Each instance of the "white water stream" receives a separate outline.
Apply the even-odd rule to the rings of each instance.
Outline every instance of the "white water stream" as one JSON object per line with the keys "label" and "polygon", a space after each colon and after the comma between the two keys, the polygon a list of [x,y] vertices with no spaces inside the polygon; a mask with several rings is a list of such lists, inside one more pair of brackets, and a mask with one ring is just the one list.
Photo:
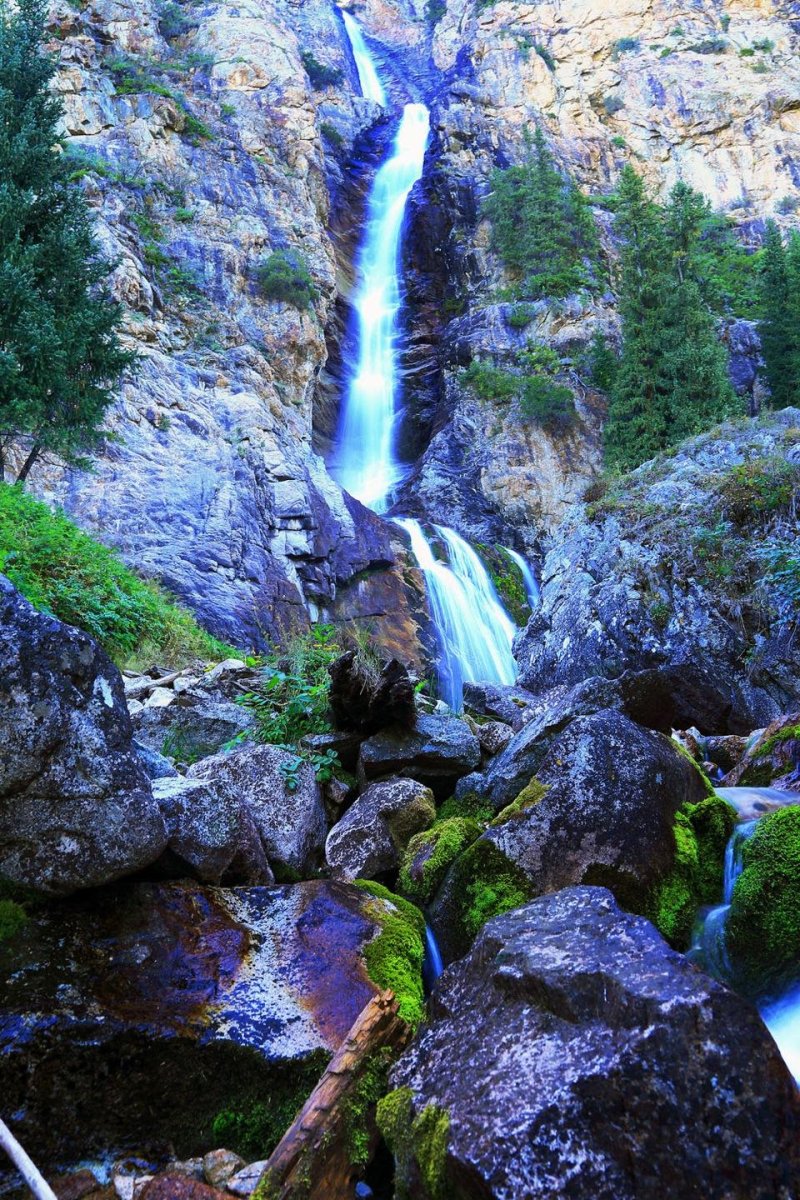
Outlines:
{"label": "white water stream", "polygon": [[[344,399],[332,472],[344,489],[374,511],[386,512],[393,490],[406,472],[396,453],[396,429],[399,411],[398,320],[401,298],[399,276],[401,240],[408,196],[421,175],[429,134],[429,114],[425,105],[413,103],[405,105],[391,152],[378,171],[369,196],[367,224],[358,259],[354,305],[357,317],[357,362]],[[461,708],[463,682],[514,683],[516,671],[511,648],[516,629],[502,606],[487,571],[476,552],[454,530],[437,526],[436,531],[447,550],[448,563],[437,562],[420,524],[409,519],[397,519],[411,539],[411,550],[425,576],[428,600],[440,647],[439,677],[441,695],[453,709]],[[343,13],[363,92],[369,98],[385,104],[385,90],[375,63],[354,19]]]}
{"label": "white water stream", "polygon": [[509,547],[502,547],[517,565],[521,573],[529,606],[533,610],[539,606],[541,599],[540,589],[532,570],[530,566],[524,557]]}

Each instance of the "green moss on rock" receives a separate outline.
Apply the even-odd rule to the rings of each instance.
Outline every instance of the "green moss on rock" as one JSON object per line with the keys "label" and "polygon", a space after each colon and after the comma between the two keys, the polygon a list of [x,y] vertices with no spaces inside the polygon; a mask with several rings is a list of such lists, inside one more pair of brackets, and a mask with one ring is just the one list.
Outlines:
{"label": "green moss on rock", "polygon": [[388,1075],[394,1056],[387,1046],[368,1057],[359,1080],[347,1102],[344,1117],[349,1160],[353,1167],[363,1169],[368,1164],[375,1134],[375,1107],[387,1090]]}
{"label": "green moss on rock", "polygon": [[25,909],[13,899],[0,899],[0,943],[14,936],[26,922],[28,918]]}
{"label": "green moss on rock", "polygon": [[484,562],[489,572],[496,590],[512,620],[520,627],[524,627],[531,613],[522,572],[519,566],[503,547],[494,547],[478,543],[475,548]]}
{"label": "green moss on rock", "polygon": [[[387,1094],[378,1104],[377,1111],[378,1126],[395,1159],[395,1200],[407,1200],[424,1195],[427,1200],[444,1200],[452,1194],[448,1189],[446,1170],[446,1160],[450,1121],[448,1111],[431,1103],[419,1115],[413,1117],[413,1097],[410,1088],[401,1088]],[[420,1184],[425,1188],[420,1192]]]}
{"label": "green moss on rock", "polygon": [[355,885],[377,899],[388,903],[368,905],[367,912],[381,928],[380,934],[364,947],[364,959],[369,977],[379,988],[392,990],[396,996],[400,1016],[412,1026],[419,1024],[424,1012],[424,996],[422,976],[422,966],[424,955],[425,924],[423,915],[415,905],[393,893],[382,885],[370,880],[358,880]]}
{"label": "green moss on rock", "polygon": [[534,776],[511,803],[501,810],[497,817],[491,823],[492,827],[505,824],[516,817],[523,814],[542,800],[548,790],[547,786],[543,784]]}
{"label": "green moss on rock", "polygon": [[403,859],[398,884],[402,893],[417,904],[423,906],[429,903],[453,861],[481,835],[482,825],[473,818],[453,817],[439,822],[430,829],[417,834],[409,843]]}
{"label": "green moss on rock", "polygon": [[684,804],[676,814],[673,829],[675,844],[675,858],[672,870],[658,885],[645,905],[645,912],[671,944],[680,949],[688,947],[698,907],[721,900],[725,850],[736,823],[736,812],[729,803],[713,792],[697,804]]}
{"label": "green moss on rock", "polygon": [[522,871],[514,866],[491,841],[481,838],[459,857],[448,876],[447,888],[456,922],[466,944],[471,943],[489,919],[525,904],[532,897],[531,885]]}
{"label": "green moss on rock", "polygon": [[726,928],[726,945],[740,986],[751,995],[766,994],[779,988],[797,973],[800,959],[800,805],[783,808],[762,818],[753,835],[745,844],[742,851],[743,870],[734,888],[731,908]]}

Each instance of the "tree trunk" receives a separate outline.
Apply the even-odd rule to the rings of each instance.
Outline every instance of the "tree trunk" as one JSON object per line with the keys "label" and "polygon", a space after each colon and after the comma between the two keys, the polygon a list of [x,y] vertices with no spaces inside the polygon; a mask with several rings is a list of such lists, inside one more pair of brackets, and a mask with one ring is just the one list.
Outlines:
{"label": "tree trunk", "polygon": [[38,444],[34,444],[17,476],[16,483],[24,483],[41,452],[41,448]]}
{"label": "tree trunk", "polygon": [[378,1051],[387,1049],[396,1057],[410,1036],[409,1026],[398,1016],[397,1005],[392,992],[388,991],[374,997],[362,1011],[312,1093],[267,1162],[255,1193],[265,1200],[352,1200],[359,1172],[352,1162],[352,1128],[355,1117],[364,1122],[360,1133],[374,1146],[378,1139],[374,1121],[374,1103],[365,1113],[363,1102],[354,1106],[360,1084],[370,1066],[369,1059]]}

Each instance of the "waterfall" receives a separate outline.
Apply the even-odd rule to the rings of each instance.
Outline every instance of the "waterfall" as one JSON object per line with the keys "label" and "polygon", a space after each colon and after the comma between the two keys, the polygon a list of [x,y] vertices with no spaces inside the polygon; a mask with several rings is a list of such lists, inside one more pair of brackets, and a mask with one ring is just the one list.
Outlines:
{"label": "waterfall", "polygon": [[539,606],[541,598],[540,588],[530,566],[524,557],[509,547],[501,547],[509,555],[519,568],[522,575],[528,603],[532,610]]}
{"label": "waterfall", "polygon": [[444,968],[438,944],[432,929],[426,922],[425,929],[425,948],[423,966],[423,978],[429,992],[442,973]]}
{"label": "waterfall", "polygon": [[[368,200],[367,225],[358,258],[354,306],[357,318],[357,361],[344,400],[331,470],[343,489],[378,513],[387,511],[390,495],[405,473],[394,448],[398,408],[397,316],[400,308],[399,264],[401,239],[407,200],[414,185],[421,177],[430,128],[429,113],[423,104],[409,103],[404,107],[391,152],[377,172]],[[516,630],[500,602],[486,570],[475,551],[455,531],[439,526],[435,530],[447,548],[449,564],[437,562],[418,521],[397,519],[411,539],[412,551],[425,575],[428,602],[441,649],[439,668],[441,693],[453,709],[461,708],[463,681],[514,683],[516,671],[511,649]],[[342,14],[355,59],[364,96],[385,103],[385,90],[357,23],[346,13]]]}
{"label": "waterfall", "polygon": [[[725,942],[726,925],[736,883],[743,870],[743,847],[759,825],[757,819],[741,820],[734,830],[726,848],[723,885],[723,903],[701,912],[694,933],[688,956],[721,981],[735,986],[734,967],[730,960]],[[795,984],[781,997],[761,1004],[759,1010],[777,1045],[786,1064],[800,1084],[800,984]],[[771,788],[722,788],[718,792],[741,813],[750,812],[760,804],[764,811],[774,810],[778,806],[796,802],[796,795]]]}
{"label": "waterfall", "polygon": [[[354,302],[358,327],[358,358],[355,372],[350,380],[340,422],[333,472],[343,488],[370,508],[380,512],[386,508],[388,494],[404,474],[395,454],[397,356],[396,352],[397,316],[400,306],[399,255],[403,221],[409,192],[421,176],[429,132],[429,112],[423,104],[406,104],[390,155],[377,172],[369,197],[367,226],[357,265],[357,284]],[[382,95],[384,90],[356,24],[344,14],[365,94],[372,85],[366,77],[370,70]],[[352,25],[360,41],[353,37]]]}
{"label": "waterfall", "polygon": [[363,97],[382,106],[386,105],[386,95],[371,56],[368,50],[360,29],[357,23],[348,12],[342,10],[342,16],[345,28],[352,49]]}
{"label": "waterfall", "polygon": [[517,676],[511,648],[516,629],[504,611],[485,568],[474,550],[449,528],[436,527],[450,554],[449,564],[437,560],[419,522],[405,518],[396,518],[396,522],[408,533],[413,555],[424,574],[431,614],[440,642],[439,689],[443,699],[456,711],[462,704],[463,683],[491,681],[512,684]]}

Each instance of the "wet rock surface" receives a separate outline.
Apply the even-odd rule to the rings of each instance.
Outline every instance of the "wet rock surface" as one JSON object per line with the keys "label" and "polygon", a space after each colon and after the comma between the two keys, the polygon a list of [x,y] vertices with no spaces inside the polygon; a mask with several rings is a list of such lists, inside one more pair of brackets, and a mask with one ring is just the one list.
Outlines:
{"label": "wet rock surface", "polygon": [[116,1147],[162,1151],[171,1143],[180,1155],[204,1153],[220,1145],[211,1128],[219,1111],[244,1109],[272,1094],[276,1103],[315,1078],[376,989],[367,976],[361,950],[380,930],[370,912],[385,903],[342,884],[316,882],[273,888],[214,890],[191,884],[127,884],[35,912],[13,939],[0,944],[0,961],[6,982],[0,1006],[0,1080],[16,1133],[45,1161],[78,1159]]}
{"label": "wet rock surface", "polygon": [[794,712],[771,723],[751,745],[723,781],[725,787],[770,787],[800,793],[800,712]]}
{"label": "wet rock surface", "polygon": [[52,895],[101,884],[144,867],[156,859],[167,844],[164,823],[151,792],[150,781],[131,743],[132,733],[119,672],[92,637],[37,611],[0,575],[0,872],[6,879]]}
{"label": "wet rock surface", "polygon": [[721,1200],[788,1200],[800,1187],[800,1101],[791,1077],[754,1009],[672,951],[648,922],[622,911],[606,889],[579,887],[541,898],[488,924],[468,957],[447,970],[435,991],[431,1019],[391,1074],[392,1086],[409,1089],[404,1132],[429,1104],[447,1116],[446,1134],[437,1147],[436,1173],[406,1157],[405,1180],[414,1196],[432,1198],[426,1179],[469,1200],[566,1197],[582,1200],[652,1200],[667,1196]]}

